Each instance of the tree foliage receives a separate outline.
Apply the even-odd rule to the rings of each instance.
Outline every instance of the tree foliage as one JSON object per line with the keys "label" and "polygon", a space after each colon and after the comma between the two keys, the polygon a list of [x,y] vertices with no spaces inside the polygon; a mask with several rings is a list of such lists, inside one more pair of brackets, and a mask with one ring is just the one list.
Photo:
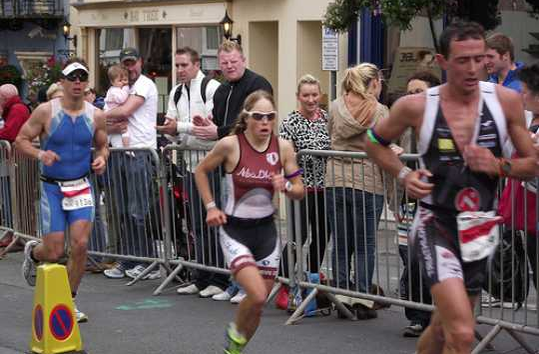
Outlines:
{"label": "tree foliage", "polygon": [[526,2],[530,5],[531,9],[530,13],[533,17],[538,18],[539,18],[539,0],[526,0]]}
{"label": "tree foliage", "polygon": [[[335,2],[328,5],[324,21],[324,25],[339,32],[347,31],[350,26],[355,22],[361,9],[364,8],[368,9],[374,13],[380,13],[386,23],[398,27],[402,30],[406,30],[411,28],[412,20],[417,16],[424,11],[428,14],[431,19],[440,18],[443,14],[447,14],[451,18],[459,18],[465,20],[475,21],[482,24],[487,30],[495,28],[500,22],[500,14],[498,8],[498,0],[484,0],[480,1],[474,0],[336,0]],[[528,0],[538,2],[539,0]]]}

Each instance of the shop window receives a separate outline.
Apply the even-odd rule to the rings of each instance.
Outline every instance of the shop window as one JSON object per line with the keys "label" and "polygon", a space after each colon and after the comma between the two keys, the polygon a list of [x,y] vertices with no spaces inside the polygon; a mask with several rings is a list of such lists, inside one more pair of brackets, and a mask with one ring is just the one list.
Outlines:
{"label": "shop window", "polygon": [[201,68],[204,73],[213,76],[217,76],[219,72],[217,57],[217,52],[223,38],[221,26],[206,26],[204,27],[182,27],[176,28],[177,42],[176,44],[177,48],[188,46],[196,50],[199,54],[201,58]]}
{"label": "shop window", "polygon": [[168,101],[168,96],[169,92],[172,87],[172,79],[171,75],[172,69],[172,30],[169,28],[138,28],[139,42],[139,50],[144,62],[143,72],[153,80],[157,87],[159,96],[158,101],[158,114],[162,116],[166,113]]}
{"label": "shop window", "polygon": [[122,29],[108,29],[104,31],[105,33],[105,50],[108,51],[117,50],[117,49],[122,47],[123,45],[123,34],[124,30]]}
{"label": "shop window", "polygon": [[122,48],[130,46],[135,46],[135,35],[136,33],[134,28],[105,28],[96,31],[96,36],[97,52],[99,56],[96,81],[96,91],[101,95],[105,94],[110,85],[107,74],[107,71],[110,66],[119,62],[119,55]]}

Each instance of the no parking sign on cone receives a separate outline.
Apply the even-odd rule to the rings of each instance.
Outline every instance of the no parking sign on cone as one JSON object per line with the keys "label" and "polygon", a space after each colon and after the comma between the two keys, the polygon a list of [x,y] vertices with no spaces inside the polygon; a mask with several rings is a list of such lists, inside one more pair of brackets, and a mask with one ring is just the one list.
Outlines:
{"label": "no parking sign on cone", "polygon": [[82,343],[80,335],[79,328],[74,315],[74,306],[65,266],[57,264],[45,264],[37,267],[37,275],[32,318],[32,332],[30,346],[31,353],[44,354],[77,353],[85,353],[82,349]]}

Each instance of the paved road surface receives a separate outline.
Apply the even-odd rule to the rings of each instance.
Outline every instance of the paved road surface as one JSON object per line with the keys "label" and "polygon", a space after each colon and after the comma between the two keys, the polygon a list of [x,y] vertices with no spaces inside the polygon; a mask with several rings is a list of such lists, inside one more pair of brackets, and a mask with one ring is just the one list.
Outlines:
{"label": "paved road surface", "polygon": [[[235,305],[189,296],[179,296],[173,291],[157,297],[150,296],[159,281],[146,281],[130,287],[125,286],[125,280],[108,280],[102,275],[86,273],[78,298],[79,308],[88,314],[90,321],[81,325],[81,333],[85,347],[89,354],[198,354],[221,353],[225,326],[233,317]],[[401,330],[407,324],[402,309],[394,306],[387,310],[379,311],[379,319],[352,322],[338,319],[334,316],[304,319],[299,325],[285,326],[286,314],[269,306],[265,312],[260,329],[246,350],[245,354],[334,353],[414,353],[415,339],[402,338]],[[20,265],[22,261],[22,253],[12,254],[0,261],[0,354],[20,354],[28,351],[31,324],[30,320],[34,290],[27,286],[20,274]],[[518,346],[502,333],[495,342],[499,353],[525,353]],[[531,338],[530,342],[535,348],[539,348],[539,338]],[[484,334],[490,327],[482,326],[479,330]]]}

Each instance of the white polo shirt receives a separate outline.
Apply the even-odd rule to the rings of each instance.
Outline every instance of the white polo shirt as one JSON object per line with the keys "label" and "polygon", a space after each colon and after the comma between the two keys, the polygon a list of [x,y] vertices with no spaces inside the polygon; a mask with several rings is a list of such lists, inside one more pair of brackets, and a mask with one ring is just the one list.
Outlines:
{"label": "white polo shirt", "polygon": [[156,131],[155,127],[157,123],[157,116],[158,94],[157,88],[154,82],[146,76],[141,74],[135,83],[131,87],[130,94],[139,96],[144,98],[144,103],[132,115],[128,121],[128,130],[130,142],[130,147],[150,147],[155,149],[157,148]]}

